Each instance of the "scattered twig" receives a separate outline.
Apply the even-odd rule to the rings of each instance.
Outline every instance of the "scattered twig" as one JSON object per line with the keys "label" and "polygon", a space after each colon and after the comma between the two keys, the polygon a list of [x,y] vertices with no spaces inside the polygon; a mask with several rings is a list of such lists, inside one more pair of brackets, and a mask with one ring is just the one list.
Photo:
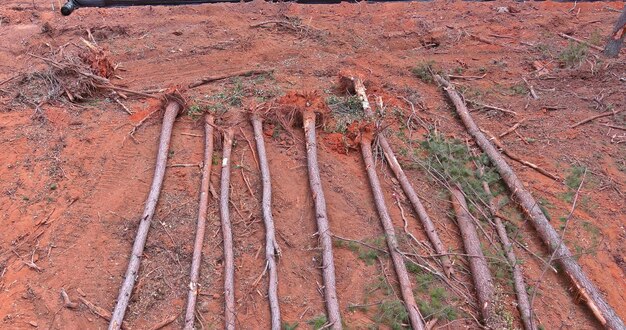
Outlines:
{"label": "scattered twig", "polygon": [[126,113],[130,115],[133,115],[132,111],[118,99],[116,98],[114,98],[114,101],[119,104]]}
{"label": "scattered twig", "polygon": [[133,125],[133,129],[129,132],[129,136],[134,139],[134,135],[139,127],[140,127],[144,124],[147,119],[151,117],[154,113],[158,112],[161,109],[155,109],[155,110],[146,115],[143,119],[140,120],[137,124]]}
{"label": "scattered twig", "polygon": [[195,164],[191,163],[193,164],[176,164],[168,165],[167,167],[173,168],[182,167],[196,167],[201,168],[203,167],[203,163],[199,163]]}
{"label": "scattered twig", "polygon": [[166,326],[173,322],[177,319],[180,314],[175,314],[166,318],[152,327],[151,326],[150,330],[157,330],[161,329]]}
{"label": "scattered twig", "polygon": [[555,258],[565,273],[575,286],[580,298],[584,301],[601,324],[607,328],[618,329],[625,328],[624,324],[615,311],[608,303],[596,287],[583,272],[581,267],[572,256],[571,252],[564,244],[560,244],[560,237],[541,210],[538,204],[501,155],[480,130],[472,118],[463,100],[451,84],[438,75],[434,75],[435,79],[442,85],[455,106],[456,111],[470,134],[482,150],[487,154],[511,192],[528,215],[534,227],[542,240],[551,252],[556,251]]}
{"label": "scattered twig", "polygon": [[152,185],[147,199],[134,243],[124,281],[120,290],[115,309],[109,325],[109,330],[115,330],[120,329],[126,311],[139,269],[141,260],[152,218],[153,218],[163,181],[166,167],[172,130],[176,117],[181,107],[177,102],[170,102],[167,106],[163,119],[163,123]]}
{"label": "scattered twig", "polygon": [[535,164],[527,161],[521,158],[521,157],[505,148],[503,144],[495,137],[486,131],[482,130],[481,131],[489,136],[489,140],[492,141],[501,152],[511,159],[516,161],[535,170],[543,175],[556,181],[560,181],[559,177],[549,172]]}
{"label": "scattered twig", "polygon": [[15,75],[4,80],[0,82],[0,86],[4,85],[4,84],[9,82],[18,77],[19,77],[19,73],[18,75]]}
{"label": "scattered twig", "polygon": [[312,109],[303,109],[303,125],[305,133],[307,156],[307,163],[310,187],[315,206],[315,216],[317,223],[318,234],[322,252],[322,273],[324,284],[324,295],[328,317],[330,323],[333,330],[338,330],[342,329],[342,325],[339,305],[336,290],[336,285],[335,270],[332,246],[332,234],[329,225],[325,199],[321,183],[321,179],[318,165],[317,154],[316,129],[316,116]]}
{"label": "scattered twig", "polygon": [[160,96],[150,94],[121,87],[112,85],[113,84],[108,84],[110,85],[97,85],[95,86],[102,89],[106,89],[128,93],[155,99],[162,99],[162,97]]}
{"label": "scattered twig", "polygon": [[588,47],[592,48],[599,51],[603,51],[604,49],[601,47],[594,45],[591,44],[586,41],[579,39],[569,35],[563,33],[559,33],[559,36],[585,45]]}
{"label": "scattered twig", "polygon": [[533,85],[531,85],[525,77],[521,77],[528,88],[531,95],[533,99],[539,99],[539,98],[534,89]]}
{"label": "scattered twig", "polygon": [[190,133],[182,132],[183,133],[179,133],[182,135],[196,137],[203,137],[202,135]]}
{"label": "scattered twig", "polygon": [[620,126],[614,125],[603,123],[602,125],[607,127],[620,130],[625,130],[626,132],[626,126]]}
{"label": "scattered twig", "polygon": [[60,293],[64,303],[64,307],[71,309],[75,309],[78,307],[78,303],[75,303],[71,301],[67,293],[64,288],[61,288],[61,289]]}
{"label": "scattered twig", "polygon": [[499,111],[517,116],[517,112],[494,106],[482,103],[472,100],[467,99],[469,100],[466,101],[482,108],[485,108],[494,110]]}
{"label": "scattered twig", "polygon": [[454,75],[449,75],[447,76],[451,79],[457,79],[474,80],[482,79],[487,75],[485,74],[484,74],[480,76],[472,76]]}
{"label": "scattered twig", "polygon": [[607,117],[610,116],[615,115],[625,110],[618,110],[620,111],[609,112],[593,116],[579,122],[569,127],[571,128],[575,128],[579,126],[599,118]]}
{"label": "scattered twig", "polygon": [[[79,297],[79,299],[83,304],[87,306],[90,311],[103,319],[107,321],[111,321],[112,317],[109,311],[106,310],[96,305],[85,298],[83,297]],[[118,328],[123,329],[127,329],[129,328],[125,321],[123,321]]]}
{"label": "scattered twig", "polygon": [[262,203],[263,216],[266,230],[266,268],[269,272],[268,298],[270,302],[271,320],[271,330],[281,330],[281,321],[278,294],[278,283],[277,260],[281,256],[281,251],[276,240],[272,210],[272,194],[270,173],[265,148],[265,144],[263,138],[262,122],[258,114],[254,113],[250,116],[254,132],[254,137],[257,147],[263,188]]}
{"label": "scattered twig", "polygon": [[526,119],[524,118],[522,119],[504,132],[499,135],[498,138],[502,138],[507,135],[516,130]]}
{"label": "scattered twig", "polygon": [[257,75],[270,74],[274,72],[274,69],[257,69],[251,70],[239,71],[232,73],[215,76],[211,76],[203,78],[197,81],[190,84],[189,87],[190,89],[204,85],[213,82],[230,78],[241,76],[245,77]]}
{"label": "scattered twig", "polygon": [[202,249],[205,233],[208,204],[209,185],[210,181],[212,167],[213,143],[213,127],[214,117],[208,113],[205,117],[205,139],[204,158],[200,191],[199,206],[196,234],[190,275],[189,290],[187,302],[187,307],[185,315],[185,330],[193,330],[194,326],[196,301],[198,293],[198,283],[202,253]]}

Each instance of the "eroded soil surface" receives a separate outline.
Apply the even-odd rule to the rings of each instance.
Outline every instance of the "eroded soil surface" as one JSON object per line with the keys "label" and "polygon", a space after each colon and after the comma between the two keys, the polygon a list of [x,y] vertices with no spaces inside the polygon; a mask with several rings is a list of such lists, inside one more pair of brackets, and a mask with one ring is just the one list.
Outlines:
{"label": "eroded soil surface", "polygon": [[[172,7],[145,7],[114,9],[80,9],[67,18],[52,10],[50,1],[6,1],[0,6],[0,81],[20,75],[0,87],[0,329],[103,329],[108,324],[83,305],[74,310],[62,307],[61,287],[77,302],[80,296],[107,310],[113,309],[152,176],[160,128],[160,111],[153,114],[130,138],[129,131],[161,105],[158,101],[131,95],[120,101],[134,113],[128,115],[108,90],[71,103],[62,91],[39,106],[49,86],[24,83],[23,77],[49,67],[38,57],[51,58],[61,52],[89,52],[81,37],[105,49],[115,67],[111,82],[136,91],[179,87],[192,111],[179,117],[175,125],[168,162],[169,166],[126,321],[133,329],[147,329],[185,308],[199,193],[203,147],[203,128],[196,110],[226,111],[217,124],[237,127],[232,170],[231,209],[235,244],[237,321],[241,329],[267,329],[270,323],[266,279],[258,280],[264,269],[264,230],[260,207],[261,191],[260,174],[252,151],[252,131],[245,112],[253,103],[271,102],[278,114],[265,122],[266,141],[274,191],[274,211],[278,240],[283,252],[279,265],[279,291],[284,325],[307,329],[324,323],[321,270],[312,200],[309,190],[303,134],[296,118],[283,109],[298,108],[296,93],[313,93],[328,103],[353,103],[338,86],[340,76],[358,75],[364,79],[372,104],[379,95],[385,104],[383,127],[452,256],[456,272],[455,291],[420,267],[409,267],[417,299],[426,318],[438,318],[436,328],[477,328],[474,293],[446,189],[425,168],[432,147],[421,143],[437,137],[476,149],[439,87],[428,80],[427,67],[464,78],[452,80],[471,102],[474,116],[481,128],[498,135],[522,120],[521,126],[501,139],[508,149],[561,178],[558,182],[514,161],[509,162],[549,215],[553,226],[561,232],[580,179],[585,179],[564,241],[622,319],[626,319],[626,112],[570,128],[581,120],[608,111],[626,108],[626,54],[616,60],[603,58],[597,50],[571,42],[558,35],[564,33],[602,46],[623,3],[448,2],[311,5],[260,2]],[[360,153],[349,137],[345,114],[328,114],[318,133],[320,166],[333,234],[387,248]],[[338,295],[346,329],[389,328],[403,324],[393,268],[388,256],[362,245],[337,240],[335,250]],[[530,290],[542,279],[533,305],[540,323],[545,329],[591,329],[600,327],[562,274],[544,270],[549,254],[524,216],[511,201],[502,209]],[[211,199],[202,266],[197,328],[223,327],[222,250],[217,199]],[[379,158],[378,169],[387,203],[403,248],[421,255],[433,254],[426,236],[395,178]],[[486,234],[481,237],[500,291],[500,312],[514,329],[521,327],[507,268],[499,260],[496,235],[486,222],[482,222]],[[274,74],[223,80],[185,91],[183,87],[202,77],[250,69],[271,69]],[[516,115],[475,105],[484,104],[515,111]],[[212,186],[219,190],[219,171],[213,170]],[[181,328],[182,314],[168,328]],[[442,271],[431,257],[427,266]],[[500,199],[506,201],[507,191],[499,188]],[[404,228],[422,243],[408,239]],[[213,163],[221,161],[219,147]],[[531,98],[529,85],[539,98]]]}

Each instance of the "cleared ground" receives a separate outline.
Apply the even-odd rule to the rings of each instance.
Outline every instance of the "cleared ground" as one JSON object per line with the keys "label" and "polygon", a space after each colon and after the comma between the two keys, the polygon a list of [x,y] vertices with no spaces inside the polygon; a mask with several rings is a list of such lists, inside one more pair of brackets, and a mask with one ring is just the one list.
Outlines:
{"label": "cleared ground", "polygon": [[[273,75],[227,80],[183,92],[188,104],[211,109],[230,109],[220,124],[237,126],[232,171],[232,214],[234,226],[238,323],[241,329],[263,329],[269,326],[266,279],[254,284],[263,270],[264,229],[260,209],[260,175],[246,138],[252,142],[252,130],[242,111],[254,101],[275,100],[281,109],[297,104],[295,94],[314,91],[328,103],[351,104],[338,87],[341,75],[359,75],[365,80],[370,96],[383,96],[387,134],[446,244],[453,253],[464,253],[446,190],[421,166],[435,146],[420,143],[438,136],[446,137],[442,146],[454,145],[452,139],[474,146],[439,88],[424,77],[425,63],[449,74],[479,78],[454,80],[468,100],[515,111],[517,116],[474,105],[475,120],[488,131],[498,135],[524,118],[518,129],[501,139],[508,149],[564,179],[565,185],[510,160],[512,166],[550,216],[552,225],[559,231],[569,211],[574,190],[587,168],[579,202],[564,239],[587,273],[621,317],[626,320],[626,113],[605,117],[571,129],[574,124],[593,115],[626,108],[626,59],[606,60],[594,49],[563,39],[561,32],[602,46],[623,3],[488,2],[338,4],[325,6],[259,2],[175,7],[146,7],[115,9],[81,9],[67,18],[51,10],[49,2],[10,1],[0,7],[0,82],[19,74],[40,71],[48,66],[28,53],[47,57],[84,46],[80,39],[91,36],[118,66],[113,82],[138,91],[185,86],[201,77],[246,69],[274,68]],[[159,116],[154,115],[130,138],[129,130],[159,106],[158,101],[133,97],[121,101],[135,114],[128,116],[109,93],[100,93],[80,103],[72,103],[64,96],[38,109],[16,93],[20,77],[0,87],[0,328],[104,329],[107,323],[82,306],[77,311],[64,308],[59,292],[63,287],[74,301],[81,295],[106,310],[113,310],[152,175],[160,127]],[[273,182],[275,220],[283,256],[279,264],[279,291],[284,323],[309,329],[324,314],[315,221],[308,183],[302,129],[268,121],[264,127]],[[146,329],[185,308],[201,174],[198,167],[170,167],[167,174],[136,287],[126,319],[134,329]],[[383,247],[384,239],[359,151],[351,148],[336,114],[318,136],[320,166],[333,234]],[[388,258],[362,246],[337,242],[335,249],[338,293],[346,328],[386,328],[402,323],[402,311],[398,309],[393,268]],[[563,328],[591,329],[599,326],[561,275],[548,270],[533,305],[539,321],[546,329]],[[202,267],[197,326],[223,328],[221,237],[216,199],[211,201]],[[439,319],[437,326],[456,328],[476,327],[476,309],[430,274],[415,268],[411,279],[421,308]],[[530,287],[535,285],[545,266],[537,257],[550,259],[546,249],[518,209],[510,202],[504,209],[512,234],[526,249],[515,247]],[[169,164],[199,164],[202,158],[202,126],[196,117],[184,114],[175,124]],[[428,246],[426,237],[394,177],[382,164],[379,171],[389,210],[404,248],[410,249],[396,195],[402,204],[409,231]],[[511,318],[511,326],[520,328],[508,271],[498,260],[497,249],[483,236],[486,253],[493,253],[492,271],[502,291],[502,315]],[[454,255],[458,284],[468,295],[473,293],[464,256]],[[290,24],[254,26],[273,19]],[[219,173],[214,171],[212,186],[219,189]],[[181,328],[182,315],[169,327]],[[415,245],[423,256],[433,252]],[[497,7],[507,7],[508,13],[498,13]],[[530,84],[539,98],[530,97]],[[487,224],[488,236],[496,240]]]}

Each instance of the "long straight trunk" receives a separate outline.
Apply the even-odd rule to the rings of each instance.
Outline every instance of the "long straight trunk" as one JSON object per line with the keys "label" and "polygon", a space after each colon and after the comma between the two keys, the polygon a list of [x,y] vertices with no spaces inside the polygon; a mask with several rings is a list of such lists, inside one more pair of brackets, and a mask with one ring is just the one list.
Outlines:
{"label": "long straight trunk", "polygon": [[270,303],[271,321],[271,326],[272,330],[280,330],[281,326],[281,320],[278,296],[278,279],[277,266],[276,262],[281,253],[275,237],[275,231],[272,210],[272,193],[270,173],[266,153],[261,120],[257,114],[252,114],[251,120],[254,132],[254,136],[257,148],[263,188],[262,203],[263,216],[266,230],[266,266],[269,274],[268,297]]}
{"label": "long straight trunk", "polygon": [[488,156],[505,182],[517,201],[528,215],[535,229],[541,238],[571,281],[575,286],[580,296],[591,310],[594,315],[603,326],[609,329],[620,330],[625,328],[624,324],[615,311],[606,301],[600,292],[584,273],[580,265],[576,262],[568,248],[563,244],[559,235],[549,222],[539,207],[538,204],[501,155],[480,130],[471,116],[463,100],[452,85],[438,75],[434,75],[435,79],[444,87],[449,97],[455,106],[456,111],[470,134],[479,146]]}
{"label": "long straight trunk", "polygon": [[307,153],[308,170],[310,186],[315,204],[315,212],[317,223],[319,239],[322,250],[322,266],[324,286],[324,293],[329,323],[331,329],[335,330],[342,329],[341,317],[336,290],[336,283],[334,261],[332,247],[332,238],[326,210],[326,204],[321,182],[320,172],[318,167],[317,154],[316,132],[315,127],[316,122],[315,117],[315,113],[311,110],[305,110],[303,113],[303,123],[305,134]]}
{"label": "long straight trunk", "polygon": [[[448,277],[452,277],[453,269],[449,258],[447,255],[447,251],[438,235],[437,230],[403,170],[396,158],[394,153],[386,138],[383,134],[379,134],[378,139],[388,163],[394,174],[400,183],[405,194],[411,203],[423,226],[427,235],[437,254],[441,255],[440,258],[445,272]],[[355,90],[362,103],[365,114],[368,118],[373,118],[374,114],[370,106],[364,85],[359,78],[354,78],[354,84]]]}
{"label": "long straight trunk", "polygon": [[221,226],[223,236],[224,258],[224,286],[225,308],[225,329],[230,330],[234,330],[236,321],[234,289],[234,263],[233,238],[229,210],[229,202],[231,155],[234,133],[232,128],[228,128],[224,134],[223,151],[221,178],[220,204]]}
{"label": "long straight trunk", "polygon": [[491,329],[498,329],[505,328],[505,325],[500,321],[495,312],[494,299],[494,290],[493,281],[489,270],[488,265],[481,248],[481,244],[474,224],[468,209],[463,192],[457,186],[450,189],[452,197],[451,198],[457,221],[461,234],[466,254],[468,255],[471,273],[477,295],[479,308],[484,324]]}
{"label": "long straight trunk", "polygon": [[185,317],[185,330],[193,330],[194,326],[196,301],[198,293],[198,286],[199,272],[201,261],[203,243],[205,231],[208,205],[208,197],[211,173],[212,166],[213,144],[213,127],[214,119],[212,115],[207,114],[205,117],[205,138],[204,161],[203,165],[197,226],[191,269],[187,307]]}
{"label": "long straight trunk", "polygon": [[109,326],[109,330],[115,330],[120,329],[139,270],[142,256],[151,222],[154,215],[161,189],[165,173],[170,142],[173,125],[181,107],[178,103],[172,101],[168,103],[164,114],[162,127],[154,174],[151,188],[145,206],[134,243],[124,281],[120,290],[117,301]]}
{"label": "long straight trunk", "polygon": [[371,146],[372,140],[366,137],[361,140],[361,150],[366,169],[372,189],[375,202],[385,234],[388,247],[398,279],[401,290],[402,297],[408,314],[411,327],[415,330],[420,330],[424,329],[424,323],[414,298],[410,280],[403,257],[400,252],[392,221],[387,210],[379,180],[376,171]]}
{"label": "long straight trunk", "polygon": [[[489,197],[489,209],[495,223],[496,229],[504,251],[512,271],[514,286],[516,293],[518,305],[517,307],[520,313],[521,320],[525,330],[534,330],[536,329],[531,311],[530,301],[526,289],[526,283],[520,265],[518,264],[516,256],[502,220],[497,214],[497,208],[490,189],[486,181],[483,181],[482,184],[485,191]],[[483,170],[480,167],[481,175]]]}

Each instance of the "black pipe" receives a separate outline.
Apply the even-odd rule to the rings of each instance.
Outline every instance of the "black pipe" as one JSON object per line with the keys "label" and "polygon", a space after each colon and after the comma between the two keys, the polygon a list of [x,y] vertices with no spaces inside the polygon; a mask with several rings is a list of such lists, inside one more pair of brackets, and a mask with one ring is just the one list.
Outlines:
{"label": "black pipe", "polygon": [[[118,7],[133,6],[156,5],[183,5],[207,3],[228,2],[239,2],[242,0],[69,0],[61,7],[61,13],[65,16],[69,15],[76,9],[82,7]],[[250,1],[252,0],[245,0]]]}

